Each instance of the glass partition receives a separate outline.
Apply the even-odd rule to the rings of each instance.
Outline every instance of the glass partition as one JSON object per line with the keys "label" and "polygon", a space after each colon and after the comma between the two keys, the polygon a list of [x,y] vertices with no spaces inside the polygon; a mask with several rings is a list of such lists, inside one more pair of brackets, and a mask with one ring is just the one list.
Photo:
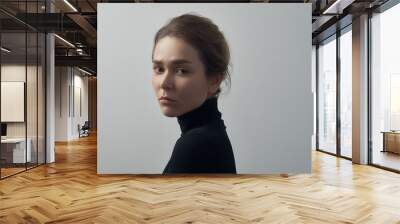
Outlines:
{"label": "glass partition", "polygon": [[1,108],[0,106],[1,116],[2,136],[0,148],[1,152],[1,172],[2,178],[26,170],[26,162],[31,162],[31,152],[26,146],[26,105],[26,77],[27,71],[26,58],[27,54],[26,41],[26,32],[19,33],[1,33],[1,40],[2,53],[1,60],[1,88]]}
{"label": "glass partition", "polygon": [[333,36],[325,42],[320,44],[318,48],[318,95],[319,93],[318,100],[318,148],[321,150],[332,153],[336,153],[336,83],[336,36]]}
{"label": "glass partition", "polygon": [[37,151],[38,147],[37,140],[37,134],[38,130],[37,121],[38,121],[37,117],[38,115],[37,111],[38,101],[37,103],[38,93],[37,83],[38,75],[38,47],[37,49],[38,36],[36,32],[27,33],[27,47],[28,51],[27,72],[27,97],[26,101],[27,119],[27,138],[26,140],[28,145],[26,149],[30,151],[30,160],[27,164],[28,169],[37,165],[37,159],[38,155]]}
{"label": "glass partition", "polygon": [[[15,10],[14,13],[8,14],[0,11],[0,45],[1,49],[0,62],[0,88],[1,92],[0,103],[1,134],[2,133],[0,148],[0,177],[1,179],[37,166],[37,165],[45,163],[45,63],[46,56],[45,47],[46,42],[44,34],[29,24],[32,20],[25,23],[16,18],[20,16],[24,16],[26,12],[31,13],[44,13],[44,1],[1,1],[0,7]],[[38,18],[33,16],[32,19]]]}

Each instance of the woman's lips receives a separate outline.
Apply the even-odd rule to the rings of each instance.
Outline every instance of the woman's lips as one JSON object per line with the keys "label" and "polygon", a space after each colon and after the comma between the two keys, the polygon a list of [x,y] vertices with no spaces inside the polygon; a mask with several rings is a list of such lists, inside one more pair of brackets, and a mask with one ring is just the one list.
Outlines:
{"label": "woman's lips", "polygon": [[160,103],[167,104],[171,104],[176,103],[176,100],[171,99],[166,97],[162,97],[159,99]]}

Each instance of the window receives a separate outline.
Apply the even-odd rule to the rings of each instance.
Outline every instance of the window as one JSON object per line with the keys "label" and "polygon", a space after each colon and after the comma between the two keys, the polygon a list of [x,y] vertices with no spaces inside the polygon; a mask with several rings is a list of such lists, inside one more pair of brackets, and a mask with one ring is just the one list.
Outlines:
{"label": "window", "polygon": [[323,44],[319,45],[318,52],[318,95],[319,93],[318,100],[318,121],[318,148],[321,150],[333,153],[336,153],[336,83],[336,36],[333,36]]}
{"label": "window", "polygon": [[352,37],[351,26],[343,31],[340,37],[340,119],[341,123],[340,128],[340,139],[341,144],[340,151],[341,156],[343,156],[351,158],[352,156]]}
{"label": "window", "polygon": [[400,33],[398,27],[400,23],[400,4],[399,4],[379,14],[375,14],[371,19],[371,48],[371,69],[371,121],[372,153],[371,155],[373,164],[397,170],[400,170],[400,132],[391,132],[400,130],[400,65],[399,61],[400,43]]}

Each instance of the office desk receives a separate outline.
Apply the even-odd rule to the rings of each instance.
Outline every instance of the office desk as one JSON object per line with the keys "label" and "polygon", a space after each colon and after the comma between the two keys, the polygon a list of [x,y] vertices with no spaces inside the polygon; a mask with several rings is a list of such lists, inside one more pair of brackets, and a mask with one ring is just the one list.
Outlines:
{"label": "office desk", "polygon": [[[28,143],[25,152],[25,138],[7,138],[5,139],[1,139],[1,153],[2,159],[6,159],[6,163],[20,163],[31,162],[31,145],[32,143],[30,138],[26,138]],[[27,161],[24,160],[27,159]]]}
{"label": "office desk", "polygon": [[383,133],[383,151],[381,152],[390,152],[400,154],[400,132],[384,131],[380,133]]}

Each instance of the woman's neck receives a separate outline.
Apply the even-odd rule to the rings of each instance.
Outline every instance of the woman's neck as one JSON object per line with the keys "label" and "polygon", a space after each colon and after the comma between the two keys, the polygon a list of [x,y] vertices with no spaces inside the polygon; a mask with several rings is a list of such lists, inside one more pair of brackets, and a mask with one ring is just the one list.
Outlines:
{"label": "woman's neck", "polygon": [[202,126],[214,120],[221,119],[221,114],[219,110],[218,109],[218,98],[211,96],[204,101],[202,105],[195,109],[177,117],[182,133],[185,133],[190,130],[197,127]]}

